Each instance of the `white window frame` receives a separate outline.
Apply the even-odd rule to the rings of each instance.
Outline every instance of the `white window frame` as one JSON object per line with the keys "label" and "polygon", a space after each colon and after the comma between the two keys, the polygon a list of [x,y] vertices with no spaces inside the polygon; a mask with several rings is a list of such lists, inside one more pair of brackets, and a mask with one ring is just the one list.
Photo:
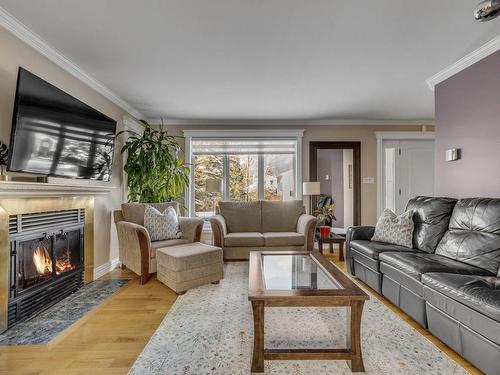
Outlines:
{"label": "white window frame", "polygon": [[[260,138],[275,139],[292,138],[296,140],[296,147],[295,168],[296,174],[295,179],[297,199],[302,199],[302,157],[303,129],[296,129],[292,130],[184,130],[185,144],[185,160],[189,165],[193,164],[192,146],[192,141],[199,138],[228,139],[238,138],[242,139],[246,138],[251,139]],[[191,168],[189,179],[189,189],[186,190],[185,199],[186,206],[191,217],[195,217],[194,202],[194,167]],[[262,167],[263,170],[263,164],[260,160],[264,158],[259,158],[259,172]],[[228,167],[223,169],[228,172]],[[223,198],[228,200],[228,197]]]}

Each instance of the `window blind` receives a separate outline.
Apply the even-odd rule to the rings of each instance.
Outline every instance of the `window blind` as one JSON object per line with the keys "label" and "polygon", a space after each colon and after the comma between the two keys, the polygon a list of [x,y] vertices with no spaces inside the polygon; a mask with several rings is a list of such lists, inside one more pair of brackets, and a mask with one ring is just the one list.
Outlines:
{"label": "window blind", "polygon": [[227,155],[250,154],[254,155],[265,154],[296,154],[297,146],[297,139],[241,139],[233,138],[231,139],[193,139],[191,145],[192,153],[196,155],[203,155],[212,154]]}

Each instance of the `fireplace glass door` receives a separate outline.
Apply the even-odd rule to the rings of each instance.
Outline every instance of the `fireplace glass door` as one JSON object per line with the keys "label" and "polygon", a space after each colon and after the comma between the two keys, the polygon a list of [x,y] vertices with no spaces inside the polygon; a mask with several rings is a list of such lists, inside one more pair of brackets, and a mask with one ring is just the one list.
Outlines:
{"label": "fireplace glass door", "polygon": [[80,230],[73,230],[60,233],[54,236],[54,247],[55,269],[56,276],[60,276],[81,266],[81,253]]}
{"label": "fireplace glass door", "polygon": [[72,230],[57,232],[47,236],[30,237],[19,240],[17,244],[17,279],[16,292],[21,293],[38,285],[49,280],[61,277],[71,271],[82,268],[82,232],[79,228]]}
{"label": "fireplace glass door", "polygon": [[18,278],[17,287],[18,291],[23,291],[52,278],[53,274],[52,260],[53,256],[52,251],[52,238],[39,238],[20,241],[17,248],[18,257],[17,280]]}

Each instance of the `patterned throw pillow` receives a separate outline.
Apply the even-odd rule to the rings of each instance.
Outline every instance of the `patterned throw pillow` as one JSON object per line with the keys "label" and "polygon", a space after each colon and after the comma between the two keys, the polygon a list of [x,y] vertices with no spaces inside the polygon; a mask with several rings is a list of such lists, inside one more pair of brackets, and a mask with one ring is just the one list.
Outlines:
{"label": "patterned throw pillow", "polygon": [[180,231],[179,224],[176,212],[173,207],[169,207],[162,213],[153,207],[149,205],[145,207],[144,220],[144,226],[148,232],[152,241],[181,238],[182,234]]}
{"label": "patterned throw pillow", "polygon": [[414,227],[413,216],[413,211],[408,211],[398,216],[389,209],[384,209],[384,210],[377,222],[374,234],[371,240],[404,246],[409,248],[413,247],[412,243]]}

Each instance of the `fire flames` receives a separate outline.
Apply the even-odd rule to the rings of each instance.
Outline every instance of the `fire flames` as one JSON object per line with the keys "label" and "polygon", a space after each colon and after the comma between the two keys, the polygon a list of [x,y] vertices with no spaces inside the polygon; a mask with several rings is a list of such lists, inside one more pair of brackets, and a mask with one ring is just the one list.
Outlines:
{"label": "fire flames", "polygon": [[53,272],[52,271],[52,261],[46,249],[38,247],[34,252],[33,255],[33,262],[38,273],[42,275]]}
{"label": "fire flames", "polygon": [[[37,271],[41,275],[43,275],[52,273],[52,260],[47,249],[43,248],[37,247],[33,254],[33,262]],[[56,274],[58,275],[62,273],[70,270],[74,268],[70,261],[69,250],[67,250],[62,258],[56,259]]]}

